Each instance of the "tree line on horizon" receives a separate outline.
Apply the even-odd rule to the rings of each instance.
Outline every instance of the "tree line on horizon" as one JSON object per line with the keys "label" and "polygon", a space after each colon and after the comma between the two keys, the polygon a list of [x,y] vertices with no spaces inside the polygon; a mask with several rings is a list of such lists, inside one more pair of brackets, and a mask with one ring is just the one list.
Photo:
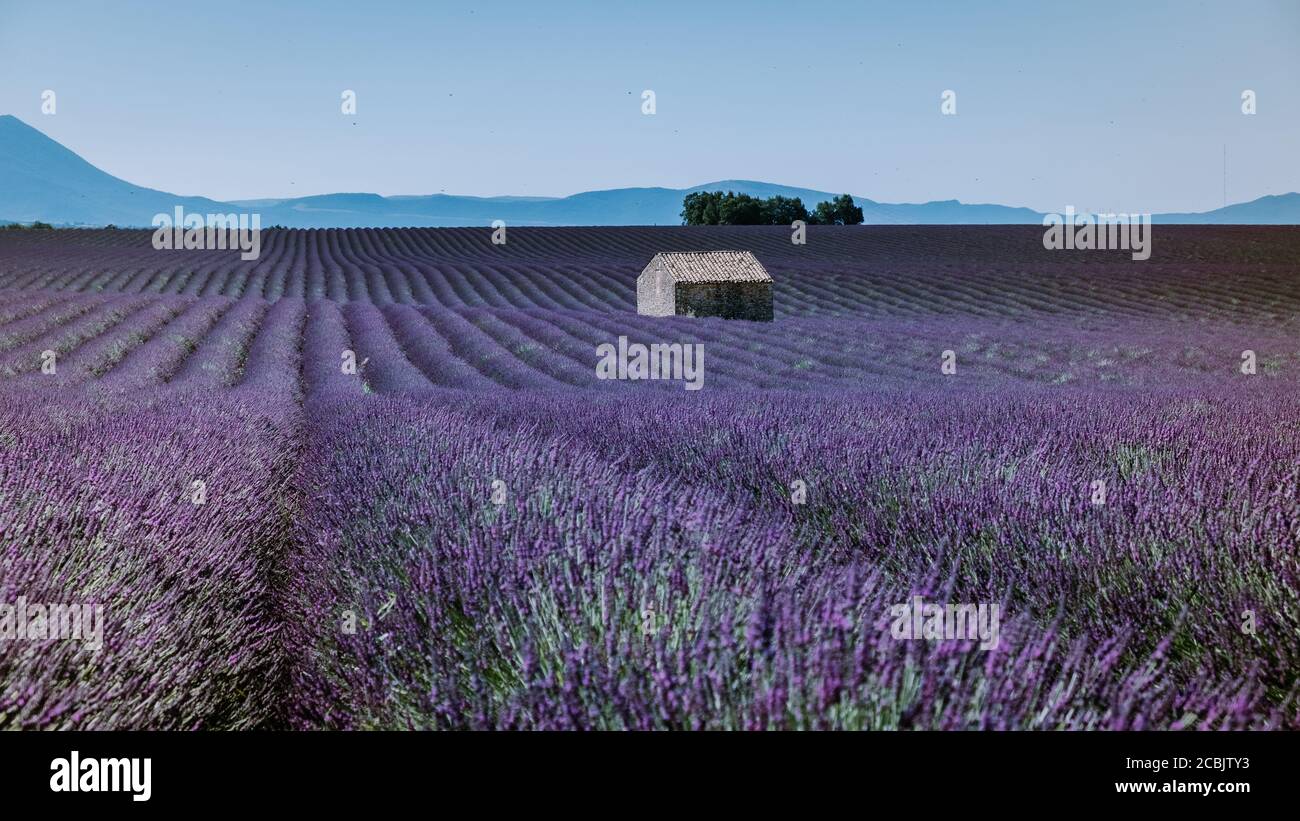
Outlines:
{"label": "tree line on horizon", "polygon": [[864,221],[863,209],[855,205],[852,196],[845,194],[820,203],[810,212],[798,197],[791,198],[777,195],[764,199],[741,193],[715,191],[690,193],[684,199],[681,214],[683,225],[789,225],[797,220],[809,225],[858,225]]}
{"label": "tree line on horizon", "polygon": [[0,230],[53,230],[54,226],[52,224],[40,221],[36,221],[28,225],[16,222],[8,223],[0,223]]}

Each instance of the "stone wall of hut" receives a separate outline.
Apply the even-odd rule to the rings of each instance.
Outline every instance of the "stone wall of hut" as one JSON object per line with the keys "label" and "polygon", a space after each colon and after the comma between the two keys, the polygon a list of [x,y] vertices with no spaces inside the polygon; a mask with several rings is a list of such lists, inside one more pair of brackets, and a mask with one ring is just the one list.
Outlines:
{"label": "stone wall of hut", "polygon": [[675,293],[673,281],[661,262],[649,267],[637,278],[637,298],[638,314],[652,316],[671,316],[676,314],[674,300]]}
{"label": "stone wall of hut", "polygon": [[676,286],[675,313],[679,315],[696,316],[708,316],[755,321],[774,321],[772,283],[762,282],[686,283],[678,282]]}

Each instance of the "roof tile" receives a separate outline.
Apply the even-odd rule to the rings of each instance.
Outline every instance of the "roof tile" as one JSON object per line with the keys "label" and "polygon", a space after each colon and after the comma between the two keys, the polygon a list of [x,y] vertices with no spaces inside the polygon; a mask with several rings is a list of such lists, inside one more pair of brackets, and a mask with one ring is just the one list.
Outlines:
{"label": "roof tile", "polygon": [[677,282],[772,282],[772,278],[750,251],[709,251],[705,252],[660,252],[655,258],[663,260],[667,269]]}

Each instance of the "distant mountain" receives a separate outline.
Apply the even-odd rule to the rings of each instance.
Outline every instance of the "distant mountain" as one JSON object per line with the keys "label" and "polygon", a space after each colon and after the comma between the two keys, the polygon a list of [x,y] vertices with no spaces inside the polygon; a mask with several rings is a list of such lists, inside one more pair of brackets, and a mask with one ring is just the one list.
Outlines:
{"label": "distant mountain", "polygon": [[[761,197],[799,197],[809,208],[840,193],[745,180],[724,180],[684,189],[628,188],[585,192],[566,197],[481,197],[446,195],[384,197],[373,193],[342,193],[294,198],[222,202],[200,197],[184,197],[133,185],[98,169],[73,152],[11,115],[0,116],[0,223],[42,221],[58,225],[148,227],[156,213],[172,213],[178,205],[188,212],[217,213],[256,211],[264,228],[277,224],[292,227],[440,227],[487,225],[498,219],[517,226],[610,225],[679,225],[683,196],[702,190],[729,190]],[[855,195],[868,224],[1040,224],[1043,214],[1030,209],[990,204],[970,204],[952,200],[913,204],[883,203]],[[1154,215],[1154,222],[1300,224],[1300,193],[1266,197],[1204,213]]]}
{"label": "distant mountain", "polygon": [[1249,202],[1234,204],[1203,213],[1174,213],[1154,215],[1153,222],[1195,224],[1300,224],[1300,192],[1278,195],[1267,195]]}
{"label": "distant mountain", "polygon": [[205,212],[222,208],[222,204],[206,198],[184,197],[136,186],[101,171],[70,150],[11,115],[0,116],[0,220],[19,222],[41,221],[62,225],[92,225],[149,226],[155,213],[171,213],[178,204],[186,209]]}

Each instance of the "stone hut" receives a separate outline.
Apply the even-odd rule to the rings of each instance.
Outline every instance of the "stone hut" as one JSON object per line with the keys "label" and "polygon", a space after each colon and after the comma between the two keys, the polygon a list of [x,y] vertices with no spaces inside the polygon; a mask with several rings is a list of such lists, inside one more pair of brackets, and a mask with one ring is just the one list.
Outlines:
{"label": "stone hut", "polygon": [[652,316],[709,316],[756,321],[773,321],[773,280],[753,254],[747,251],[712,251],[708,252],[663,252],[656,254],[639,276],[637,282],[638,314]]}

